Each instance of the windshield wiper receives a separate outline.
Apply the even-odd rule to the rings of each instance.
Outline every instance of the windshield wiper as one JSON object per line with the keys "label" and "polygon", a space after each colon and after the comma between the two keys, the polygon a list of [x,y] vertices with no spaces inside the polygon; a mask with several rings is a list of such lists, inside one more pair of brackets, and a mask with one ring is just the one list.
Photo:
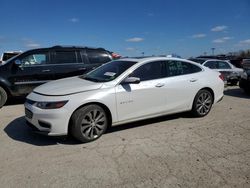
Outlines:
{"label": "windshield wiper", "polygon": [[98,82],[103,82],[101,80],[94,78],[87,77],[83,77],[81,78],[89,81]]}

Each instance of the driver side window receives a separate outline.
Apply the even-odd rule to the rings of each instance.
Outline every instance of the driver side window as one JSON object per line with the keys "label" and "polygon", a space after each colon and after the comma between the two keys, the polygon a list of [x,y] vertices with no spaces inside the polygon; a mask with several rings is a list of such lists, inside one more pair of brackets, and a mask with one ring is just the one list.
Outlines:
{"label": "driver side window", "polygon": [[21,59],[21,62],[23,66],[34,66],[39,65],[46,64],[47,61],[48,63],[48,53],[38,53],[36,54],[31,54]]}
{"label": "driver side window", "polygon": [[166,77],[164,70],[164,62],[160,61],[156,61],[158,62],[152,62],[145,64],[141,66],[135,70],[134,71],[134,72],[129,75],[132,77],[136,77],[140,78],[141,81],[144,81],[158,79]]}

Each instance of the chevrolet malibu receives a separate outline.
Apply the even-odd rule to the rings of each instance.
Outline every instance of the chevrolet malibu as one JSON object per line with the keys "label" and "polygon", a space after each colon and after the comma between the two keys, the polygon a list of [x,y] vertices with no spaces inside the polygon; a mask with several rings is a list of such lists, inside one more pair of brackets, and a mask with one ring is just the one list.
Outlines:
{"label": "chevrolet malibu", "polygon": [[85,75],[58,80],[49,82],[36,88],[27,97],[25,104],[25,111],[27,123],[41,133],[52,136],[65,135],[70,134],[81,142],[88,142],[98,139],[105,132],[108,127],[154,117],[186,111],[191,111],[194,116],[198,117],[202,117],[208,114],[213,104],[221,100],[223,96],[224,83],[221,74],[191,61],[177,58],[155,57],[150,58],[122,59],[107,63]]}

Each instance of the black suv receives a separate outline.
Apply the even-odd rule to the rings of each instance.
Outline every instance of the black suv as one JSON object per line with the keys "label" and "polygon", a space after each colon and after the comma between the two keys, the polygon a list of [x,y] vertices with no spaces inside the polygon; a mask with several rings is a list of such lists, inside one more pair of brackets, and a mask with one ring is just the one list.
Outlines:
{"label": "black suv", "polygon": [[80,47],[72,46],[68,47],[64,46],[53,46],[55,47],[36,49],[27,51],[9,60],[4,64],[0,66],[0,109],[6,102],[8,97],[24,96],[31,92],[35,87],[49,81],[72,76],[80,75],[85,73],[97,67],[114,59],[119,57],[118,55],[106,50],[102,48],[98,48]]}

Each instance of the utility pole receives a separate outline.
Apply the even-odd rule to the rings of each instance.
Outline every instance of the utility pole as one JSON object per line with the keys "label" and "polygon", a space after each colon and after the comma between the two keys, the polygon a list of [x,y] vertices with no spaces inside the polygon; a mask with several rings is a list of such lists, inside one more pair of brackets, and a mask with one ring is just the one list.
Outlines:
{"label": "utility pole", "polygon": [[211,48],[212,52],[213,57],[214,55],[215,48],[213,48],[215,47]]}

